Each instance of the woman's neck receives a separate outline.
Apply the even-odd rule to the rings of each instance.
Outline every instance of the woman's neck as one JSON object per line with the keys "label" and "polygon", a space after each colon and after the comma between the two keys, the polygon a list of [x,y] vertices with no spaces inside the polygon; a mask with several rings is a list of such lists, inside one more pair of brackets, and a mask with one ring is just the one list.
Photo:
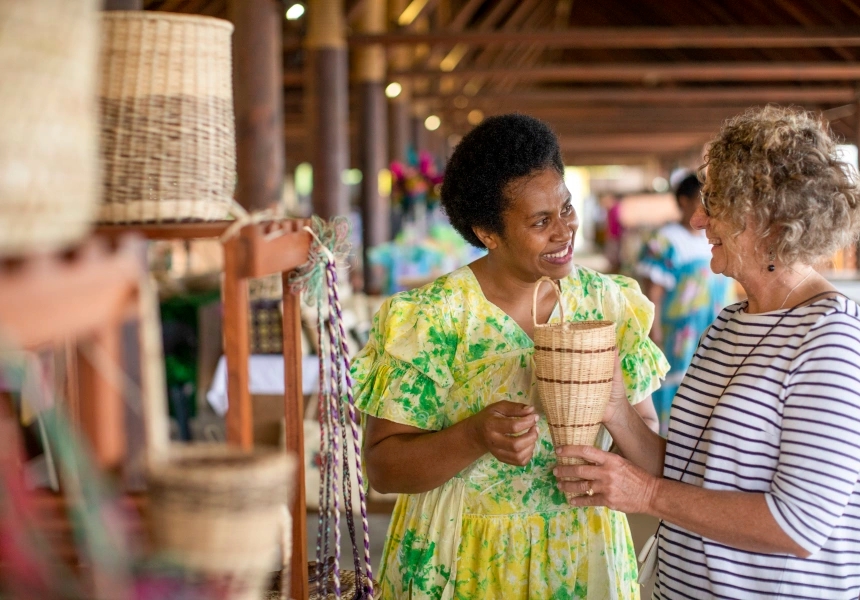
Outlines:
{"label": "woman's neck", "polygon": [[503,303],[518,302],[521,297],[531,299],[536,281],[520,275],[500,264],[489,254],[472,263],[470,266],[484,293],[487,298],[498,304],[497,300]]}
{"label": "woman's neck", "polygon": [[769,312],[790,308],[796,306],[813,294],[835,289],[830,283],[810,266],[797,264],[790,267],[782,267],[774,273],[766,272],[745,281],[740,281],[748,296],[747,312],[753,314]]}

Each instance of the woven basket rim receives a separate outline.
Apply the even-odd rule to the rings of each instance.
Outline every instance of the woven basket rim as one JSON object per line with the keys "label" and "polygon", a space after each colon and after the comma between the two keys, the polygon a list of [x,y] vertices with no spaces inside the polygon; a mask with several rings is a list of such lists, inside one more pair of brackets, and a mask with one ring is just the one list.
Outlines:
{"label": "woven basket rim", "polygon": [[[286,473],[291,473],[296,463],[295,457],[283,451],[259,447],[249,451],[237,447],[213,443],[193,443],[191,444],[171,444],[166,461],[150,467],[148,476],[161,481],[179,478],[188,481],[192,480],[216,483],[221,480],[229,481],[241,475],[253,478],[274,471],[282,470]],[[181,464],[185,460],[193,461],[198,458],[212,458],[212,464]],[[247,460],[230,464],[217,464],[218,458],[227,459],[247,458]]]}
{"label": "woven basket rim", "polygon": [[534,326],[537,328],[554,328],[562,327],[580,329],[599,329],[616,325],[615,321],[605,320],[582,320],[580,321],[568,321],[551,323],[537,324]]}
{"label": "woven basket rim", "polygon": [[143,20],[148,21],[165,21],[177,23],[192,23],[217,27],[222,28],[232,33],[234,30],[234,26],[230,21],[215,17],[204,15],[194,15],[154,11],[106,11],[99,14],[100,18],[104,20],[119,21]]}

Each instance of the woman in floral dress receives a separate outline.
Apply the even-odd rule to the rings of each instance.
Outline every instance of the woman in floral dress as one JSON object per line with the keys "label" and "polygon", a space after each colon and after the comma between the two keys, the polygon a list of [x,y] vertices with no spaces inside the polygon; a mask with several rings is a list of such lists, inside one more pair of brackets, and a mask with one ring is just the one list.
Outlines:
{"label": "woman in floral dress", "polygon": [[[570,509],[552,473],[556,459],[547,424],[542,417],[532,370],[533,341],[532,296],[536,280],[546,275],[560,282],[564,314],[574,320],[609,319],[617,322],[618,344],[629,401],[657,426],[650,395],[669,366],[648,335],[654,308],[631,279],[600,274],[574,265],[571,258],[578,221],[563,179],[563,165],[556,137],[544,123],[521,114],[489,118],[461,140],[447,166],[441,201],[455,228],[473,245],[487,249],[488,255],[422,288],[398,294],[387,301],[375,318],[370,341],[353,363],[357,403],[366,416],[364,458],[371,486],[381,492],[399,492],[378,576],[384,599],[630,599],[639,597],[633,548],[625,515],[606,509]],[[558,316],[557,298],[549,286],[542,286],[537,305],[538,323]]]}

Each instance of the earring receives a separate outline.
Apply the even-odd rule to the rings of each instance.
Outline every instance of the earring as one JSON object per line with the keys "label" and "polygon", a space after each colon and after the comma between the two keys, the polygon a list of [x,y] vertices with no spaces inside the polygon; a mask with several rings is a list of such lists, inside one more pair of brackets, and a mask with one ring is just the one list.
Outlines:
{"label": "earring", "polygon": [[769,263],[767,269],[770,273],[775,271],[775,267],[774,263],[775,259],[775,254],[773,250],[774,249],[770,249],[768,256],[768,259]]}

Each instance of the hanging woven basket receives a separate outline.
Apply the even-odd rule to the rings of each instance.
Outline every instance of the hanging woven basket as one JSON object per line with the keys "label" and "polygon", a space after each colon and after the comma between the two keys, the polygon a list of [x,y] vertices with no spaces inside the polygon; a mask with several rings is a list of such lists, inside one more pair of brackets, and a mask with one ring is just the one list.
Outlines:
{"label": "hanging woven basket", "polygon": [[[536,320],[538,291],[542,282],[549,282],[559,298],[560,323],[534,324],[534,361],[538,392],[546,415],[554,445],[591,445],[595,443],[611,390],[616,346],[616,327],[613,321],[585,321],[565,322],[560,292],[555,282],[545,277],[537,281],[534,292],[532,316]],[[559,457],[559,464],[579,464],[584,462],[578,459]]]}
{"label": "hanging woven basket", "polygon": [[20,255],[35,251],[49,251],[74,243],[86,234],[98,208],[97,112],[94,94],[97,70],[97,9],[101,3],[94,0],[43,0],[38,3],[8,0],[0,2],[0,255]]}
{"label": "hanging woven basket", "polygon": [[166,462],[150,469],[148,480],[150,527],[155,548],[173,559],[193,580],[215,583],[230,600],[259,600],[267,589],[271,573],[280,567],[281,533],[285,507],[290,501],[294,486],[295,459],[281,451],[275,450],[247,452],[219,444],[174,445]]}
{"label": "hanging woven basket", "polygon": [[231,74],[231,44],[232,24],[224,20],[201,16],[179,15],[154,11],[112,11],[101,15],[101,148],[104,167],[104,202],[100,215],[100,221],[116,223],[200,220],[207,221],[224,219],[229,212],[236,179],[236,156]]}

